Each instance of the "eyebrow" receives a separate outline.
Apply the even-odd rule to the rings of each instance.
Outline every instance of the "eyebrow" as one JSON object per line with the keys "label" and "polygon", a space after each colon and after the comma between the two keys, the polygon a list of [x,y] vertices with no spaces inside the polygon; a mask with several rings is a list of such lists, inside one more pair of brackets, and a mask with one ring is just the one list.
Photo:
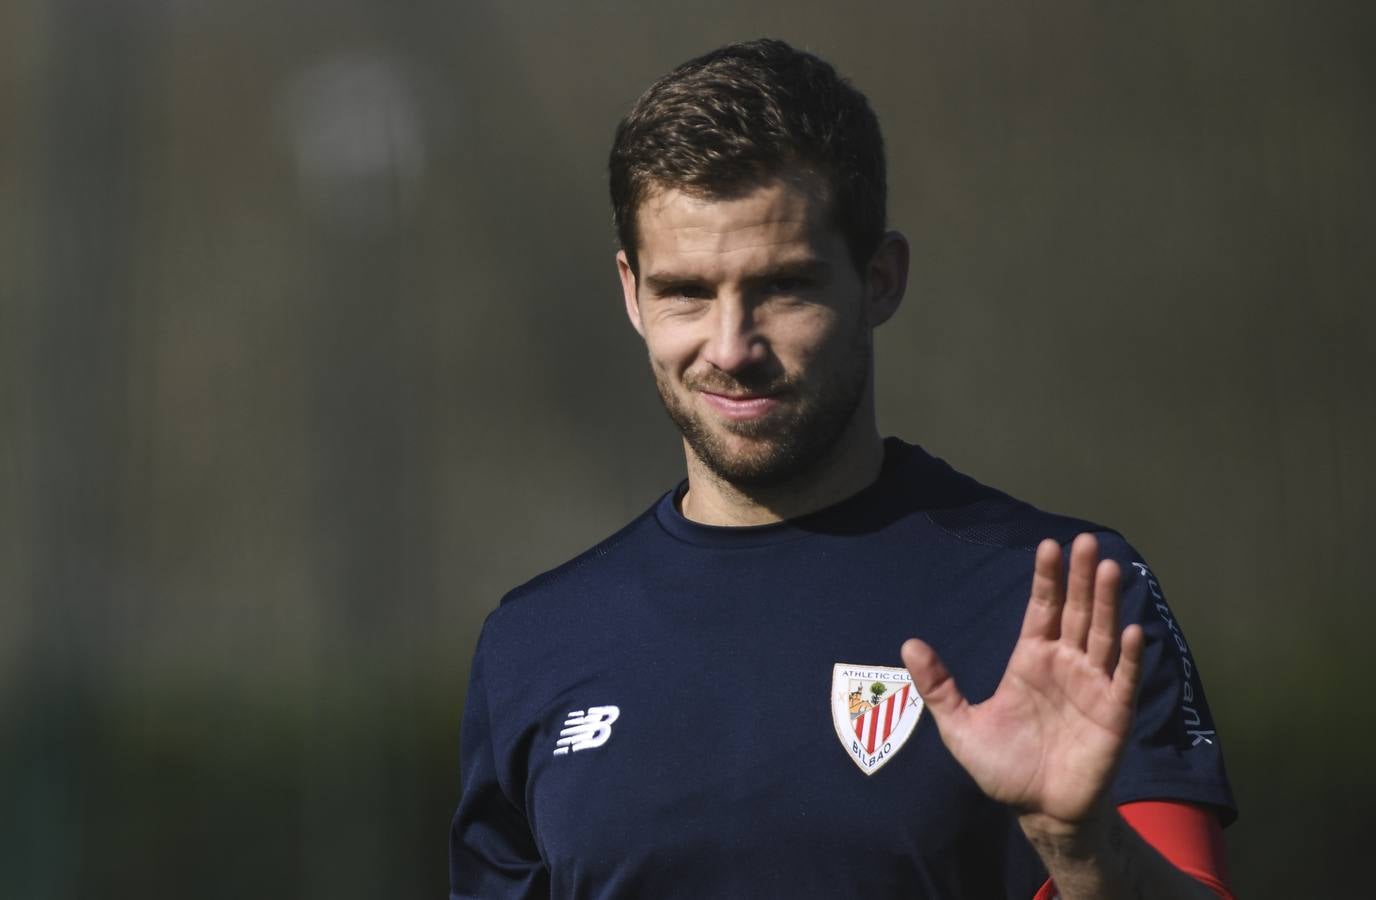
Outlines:
{"label": "eyebrow", "polygon": [[[750,275],[745,278],[746,283],[756,284],[778,278],[793,277],[822,279],[829,275],[832,267],[827,261],[820,259],[807,259],[781,263],[762,272]],[[699,275],[668,271],[652,273],[643,277],[642,282],[645,287],[654,293],[661,293],[686,286],[704,284],[704,278]]]}
{"label": "eyebrow", "polygon": [[804,259],[795,261],[786,261],[761,273],[747,277],[746,282],[751,283],[760,283],[780,278],[795,278],[821,281],[830,275],[832,268],[830,263],[822,259]]}
{"label": "eyebrow", "polygon": [[698,276],[666,272],[647,275],[642,280],[643,285],[654,293],[663,293],[672,289],[695,284],[701,284],[703,279]]}

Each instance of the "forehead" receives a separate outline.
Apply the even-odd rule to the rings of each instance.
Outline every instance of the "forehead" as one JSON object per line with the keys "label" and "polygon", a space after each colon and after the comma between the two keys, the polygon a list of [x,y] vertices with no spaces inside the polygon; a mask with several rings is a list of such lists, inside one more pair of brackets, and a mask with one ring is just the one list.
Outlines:
{"label": "forehead", "polygon": [[671,187],[657,188],[648,193],[637,212],[638,254],[642,272],[685,265],[728,268],[801,259],[826,259],[845,250],[844,240],[833,225],[824,191],[808,178],[777,178],[765,181],[724,196],[705,196]]}

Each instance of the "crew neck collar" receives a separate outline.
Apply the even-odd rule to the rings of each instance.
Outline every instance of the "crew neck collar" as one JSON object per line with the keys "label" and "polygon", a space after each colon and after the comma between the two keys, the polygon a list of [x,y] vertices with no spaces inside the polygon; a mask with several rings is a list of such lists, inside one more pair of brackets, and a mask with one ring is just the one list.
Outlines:
{"label": "crew neck collar", "polygon": [[660,498],[654,510],[657,521],[670,535],[687,543],[714,548],[746,548],[766,546],[800,539],[821,533],[848,532],[865,529],[866,521],[881,513],[903,463],[921,449],[891,437],[884,440],[884,456],[879,475],[872,483],[844,500],[798,517],[768,524],[745,526],[708,525],[692,521],[681,513],[679,507],[688,486],[686,479]]}

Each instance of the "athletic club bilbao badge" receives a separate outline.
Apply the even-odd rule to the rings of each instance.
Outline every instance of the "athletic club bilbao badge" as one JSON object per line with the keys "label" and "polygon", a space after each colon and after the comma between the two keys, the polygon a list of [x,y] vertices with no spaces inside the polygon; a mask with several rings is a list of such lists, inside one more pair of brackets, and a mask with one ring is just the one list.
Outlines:
{"label": "athletic club bilbao badge", "polygon": [[906,669],[899,668],[839,663],[834,666],[831,693],[832,718],[837,735],[853,762],[867,775],[873,774],[898,752],[911,735],[921,715],[923,704]]}

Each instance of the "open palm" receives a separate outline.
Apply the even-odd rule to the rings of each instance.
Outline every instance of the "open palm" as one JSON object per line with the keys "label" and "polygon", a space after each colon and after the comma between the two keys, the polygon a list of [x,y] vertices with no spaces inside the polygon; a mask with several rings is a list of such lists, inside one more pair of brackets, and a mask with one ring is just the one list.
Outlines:
{"label": "open palm", "polygon": [[902,648],[903,659],[950,752],[988,796],[1025,814],[1040,814],[1068,824],[1089,818],[1105,795],[1132,724],[1135,691],[1140,673],[1143,639],[1140,626],[1129,626],[1119,639],[1117,616],[1120,571],[1113,561],[1099,562],[1095,537],[1082,533],[1073,543],[1068,577],[1063,580],[1060,546],[1046,539],[1037,549],[1030,599],[1019,638],[996,691],[985,703],[969,704],[935,651],[921,640],[909,639]]}

